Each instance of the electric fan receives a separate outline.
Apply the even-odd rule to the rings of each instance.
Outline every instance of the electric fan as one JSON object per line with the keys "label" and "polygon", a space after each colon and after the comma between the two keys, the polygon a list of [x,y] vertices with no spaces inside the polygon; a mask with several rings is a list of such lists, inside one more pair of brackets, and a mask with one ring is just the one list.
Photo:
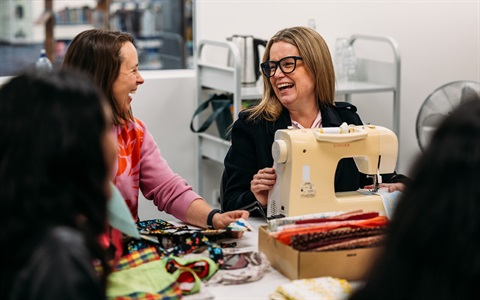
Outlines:
{"label": "electric fan", "polygon": [[424,151],[428,144],[431,137],[441,121],[459,104],[476,94],[480,96],[480,82],[470,81],[454,81],[441,86],[428,96],[422,105],[417,116],[416,125],[416,134],[418,143],[422,151]]}

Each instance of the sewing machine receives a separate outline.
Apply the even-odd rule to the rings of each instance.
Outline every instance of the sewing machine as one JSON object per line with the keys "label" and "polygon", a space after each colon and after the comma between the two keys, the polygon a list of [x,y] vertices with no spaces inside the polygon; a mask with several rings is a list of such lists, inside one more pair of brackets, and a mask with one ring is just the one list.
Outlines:
{"label": "sewing machine", "polygon": [[374,180],[374,186],[378,187],[380,181],[376,180],[381,173],[391,173],[395,170],[398,148],[397,136],[390,130],[384,127],[371,125],[356,126],[344,124],[340,127],[309,129],[292,129],[278,130],[275,134],[275,139],[272,150],[277,177],[276,183],[269,194],[267,208],[267,217],[273,217],[281,215],[288,216],[293,216],[324,212],[341,211],[347,211],[361,209],[365,211],[378,211],[381,215],[385,214],[382,199],[375,191],[360,190],[349,192],[334,192],[334,178],[339,159],[352,157],[361,173],[373,176]]}

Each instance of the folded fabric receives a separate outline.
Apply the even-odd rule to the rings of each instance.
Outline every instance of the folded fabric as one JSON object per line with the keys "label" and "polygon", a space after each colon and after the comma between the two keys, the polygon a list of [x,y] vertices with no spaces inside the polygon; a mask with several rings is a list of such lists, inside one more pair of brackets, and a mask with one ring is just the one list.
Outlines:
{"label": "folded fabric", "polygon": [[254,232],[255,230],[245,219],[241,218],[239,218],[239,219],[229,224],[226,228],[232,231],[250,231]]}
{"label": "folded fabric", "polygon": [[222,270],[232,270],[244,268],[249,264],[249,260],[247,258],[249,254],[241,253],[237,254],[236,254],[225,256],[224,262],[221,267]]}
{"label": "folded fabric", "polygon": [[318,278],[312,278],[308,279],[294,280],[289,283],[281,285],[276,289],[275,293],[270,296],[271,299],[280,300],[286,299],[293,300],[311,299],[334,300],[340,300],[347,299],[351,293],[351,287],[347,280],[330,277],[320,277]]}
{"label": "folded fabric", "polygon": [[161,257],[175,256],[178,257],[184,256],[188,254],[203,252],[207,250],[210,258],[217,263],[221,263],[223,260],[223,254],[222,247],[217,243],[210,241],[209,237],[198,231],[191,232],[187,232],[180,234],[171,235],[170,233],[152,235],[147,238],[142,235],[142,240],[135,240],[133,239],[128,242],[127,241],[126,250],[129,254],[144,248],[154,247]]}
{"label": "folded fabric", "polygon": [[119,271],[124,270],[135,267],[148,262],[155,261],[161,259],[157,252],[153,247],[148,247],[143,249],[133,252],[122,257],[118,262],[115,267],[115,271]]}
{"label": "folded fabric", "polygon": [[219,268],[217,264],[211,259],[207,257],[194,256],[182,257],[168,256],[170,257],[165,257],[161,260],[165,267],[168,272],[173,273],[178,269],[183,268],[187,268],[195,272],[198,277],[203,280],[207,280],[211,278]]}
{"label": "folded fabric", "polygon": [[194,271],[188,268],[177,268],[172,275],[176,280],[179,285],[183,295],[195,294],[199,292],[201,287],[201,280]]}
{"label": "folded fabric", "polygon": [[160,219],[153,219],[149,220],[139,221],[137,223],[138,230],[141,232],[139,233],[148,234],[158,234],[175,232],[179,230],[188,230],[188,226],[184,225],[185,226],[177,226],[167,221]]}
{"label": "folded fabric", "polygon": [[[221,267],[210,280],[206,282],[207,286],[224,285],[232,285],[258,281],[263,278],[264,274],[270,270],[270,264],[264,253],[250,251],[249,252],[235,253],[229,253],[225,254],[227,265],[222,265]],[[234,263],[231,265],[228,263]]]}
{"label": "folded fabric", "polygon": [[172,256],[180,257],[192,253],[203,252],[206,248],[209,253],[209,257],[219,264],[223,259],[222,247],[214,241],[227,236],[227,230],[207,230],[191,229],[186,226],[177,226],[167,221],[160,219],[153,219],[137,222],[138,229],[142,238],[141,240],[131,240],[127,243],[126,250],[129,253],[143,248],[154,247],[161,256]]}
{"label": "folded fabric", "polygon": [[326,217],[316,218],[303,218],[295,221],[288,224],[278,225],[275,231],[283,231],[292,229],[308,227],[317,225],[321,226],[320,222],[321,223],[341,222],[345,221],[366,220],[374,218],[379,216],[379,212],[364,212],[361,210],[356,211],[352,211],[340,214],[340,215]]}
{"label": "folded fabric", "polygon": [[267,220],[268,224],[268,231],[273,232],[278,231],[282,226],[291,224],[295,224],[303,220],[307,220],[326,219],[344,214],[346,213],[342,211],[336,212],[325,212],[310,214],[277,218]]}
{"label": "folded fabric", "polygon": [[376,227],[353,228],[341,228],[334,230],[323,232],[306,233],[302,234],[294,235],[291,238],[291,247],[300,251],[310,251],[308,250],[319,251],[322,249],[350,249],[351,247],[363,245],[366,246],[365,242],[361,243],[356,241],[362,238],[377,236],[378,238],[369,240],[376,245],[381,241],[381,238],[385,232],[387,226],[374,226]]}
{"label": "folded fabric", "polygon": [[174,276],[165,269],[155,249],[150,247],[127,255],[121,258],[114,270],[107,278],[107,286],[106,293],[108,299],[124,300],[129,299],[181,299],[182,293],[180,288]]}
{"label": "folded fabric", "polygon": [[170,257],[165,257],[161,260],[166,270],[171,273],[179,284],[182,294],[186,295],[198,293],[200,290],[202,280],[207,280],[215,274],[219,267],[212,259],[202,256],[192,256],[182,257],[168,256]]}
{"label": "folded fabric", "polygon": [[363,212],[362,210],[358,210],[356,211],[352,211],[348,212],[338,215],[329,217],[313,219],[304,219],[296,221],[295,220],[295,224],[318,223],[322,223],[334,221],[360,220],[363,220],[373,218],[379,216],[379,212]]}
{"label": "folded fabric", "polygon": [[173,282],[171,285],[163,290],[156,293],[140,292],[135,292],[128,295],[121,296],[115,297],[110,297],[107,299],[122,300],[174,300],[185,299],[181,292],[177,282]]}
{"label": "folded fabric", "polygon": [[372,247],[376,247],[382,245],[384,237],[383,235],[376,235],[372,236],[360,238],[356,238],[349,240],[337,243],[316,248],[311,251],[333,251],[344,250],[364,248]]}
{"label": "folded fabric", "polygon": [[378,216],[373,218],[362,220],[358,220],[336,221],[321,223],[314,223],[294,225],[288,225],[292,226],[282,231],[270,233],[270,236],[272,236],[276,239],[285,244],[290,245],[292,236],[301,234],[312,233],[325,232],[340,228],[369,228],[373,227],[384,226],[388,224],[388,219],[384,216]]}

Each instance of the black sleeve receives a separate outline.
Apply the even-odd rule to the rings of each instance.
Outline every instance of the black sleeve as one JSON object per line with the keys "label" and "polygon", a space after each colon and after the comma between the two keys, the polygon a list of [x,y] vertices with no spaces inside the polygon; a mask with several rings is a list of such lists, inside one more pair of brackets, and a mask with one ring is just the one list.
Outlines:
{"label": "black sleeve", "polygon": [[404,185],[408,185],[411,183],[411,179],[405,175],[401,174],[395,174],[389,179],[387,183],[403,183]]}
{"label": "black sleeve", "polygon": [[257,201],[250,189],[250,183],[253,177],[261,167],[258,163],[257,156],[258,147],[256,145],[259,137],[255,136],[258,131],[254,129],[251,124],[246,121],[244,116],[241,116],[234,122],[231,133],[231,139],[232,143],[224,161],[224,173],[222,177],[221,188],[223,192],[223,197],[221,194],[221,206],[224,211],[229,211],[243,208]]}

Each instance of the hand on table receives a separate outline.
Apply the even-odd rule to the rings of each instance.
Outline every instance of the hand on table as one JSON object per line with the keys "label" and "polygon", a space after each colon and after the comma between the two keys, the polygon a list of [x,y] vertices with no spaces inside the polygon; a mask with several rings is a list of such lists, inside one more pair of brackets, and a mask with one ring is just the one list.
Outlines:
{"label": "hand on table", "polygon": [[[387,191],[391,193],[391,192],[398,191],[403,192],[405,189],[405,184],[399,182],[397,183],[383,183],[379,184],[379,188],[387,188]],[[367,189],[372,189],[374,188],[373,185],[368,185],[363,188]]]}

